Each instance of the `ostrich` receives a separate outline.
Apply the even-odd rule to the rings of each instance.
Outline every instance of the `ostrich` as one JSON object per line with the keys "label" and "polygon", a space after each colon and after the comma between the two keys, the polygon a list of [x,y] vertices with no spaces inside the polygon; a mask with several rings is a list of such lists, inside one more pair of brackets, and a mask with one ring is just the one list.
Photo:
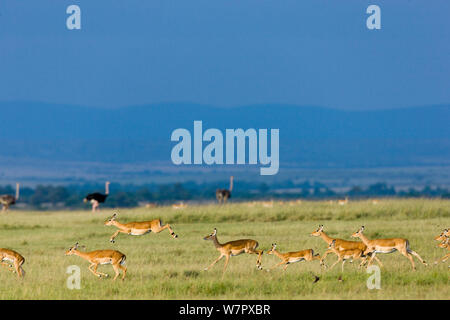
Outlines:
{"label": "ostrich", "polygon": [[227,200],[231,197],[231,193],[233,188],[233,181],[234,177],[232,175],[230,178],[230,185],[229,189],[217,189],[216,192],[216,198],[219,203],[226,203]]}
{"label": "ostrich", "polygon": [[19,198],[19,190],[20,188],[19,183],[16,183],[16,192],[15,196],[7,194],[8,195],[0,195],[0,202],[2,205],[2,211],[6,211],[8,210],[10,205],[14,205]]}
{"label": "ostrich", "polygon": [[108,180],[105,184],[105,194],[97,193],[99,192],[88,194],[83,200],[85,203],[89,201],[90,202],[92,203],[92,212],[94,212],[97,210],[99,210],[99,205],[100,203],[104,203],[109,194],[109,186],[110,182]]}

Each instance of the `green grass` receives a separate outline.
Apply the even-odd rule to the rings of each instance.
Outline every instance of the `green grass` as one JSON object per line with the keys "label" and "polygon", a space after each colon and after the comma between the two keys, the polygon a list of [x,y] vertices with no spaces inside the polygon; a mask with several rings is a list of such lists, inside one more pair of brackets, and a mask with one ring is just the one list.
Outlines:
{"label": "green grass", "polygon": [[[11,211],[0,216],[0,247],[15,249],[25,257],[24,269],[27,273],[25,279],[19,280],[5,268],[0,268],[1,299],[447,299],[450,295],[448,262],[434,267],[433,262],[447,252],[437,247],[433,237],[450,224],[450,201],[418,199],[414,200],[381,200],[377,206],[368,201],[352,202],[345,206],[320,202],[307,202],[294,206],[275,204],[273,208],[265,208],[259,205],[250,208],[246,203],[222,206],[212,205],[196,206],[177,211],[167,207],[152,209],[121,209],[118,220],[125,222],[161,218],[172,225],[179,238],[173,240],[166,229],[163,233],[138,236],[119,235],[113,245],[108,240],[116,229],[102,224],[113,213],[108,208],[97,214],[85,211],[33,212]],[[317,261],[291,264],[285,272],[280,268],[270,272],[256,270],[256,255],[242,255],[231,258],[225,277],[221,279],[224,260],[208,271],[202,270],[219,256],[212,243],[201,239],[217,226],[219,241],[224,242],[241,238],[252,238],[258,241],[261,248],[267,251],[274,241],[282,252],[312,248],[321,254],[326,250],[325,241],[308,235],[323,223],[328,235],[346,239],[362,225],[366,227],[365,234],[369,237],[403,237],[410,240],[411,247],[431,265],[425,268],[416,260],[417,271],[413,272],[408,260],[400,254],[378,255],[386,267],[381,270],[381,290],[370,290],[365,286],[369,274],[357,268],[357,263],[346,263],[344,274],[338,265],[331,271],[321,270]],[[126,254],[128,271],[125,281],[113,282],[111,278],[97,279],[88,270],[88,262],[76,256],[64,256],[65,251],[77,241],[86,246],[86,250],[116,249]],[[77,264],[81,269],[81,290],[69,290],[66,286],[66,267]],[[276,256],[263,254],[262,267],[267,269],[280,261]],[[113,275],[112,266],[100,266],[99,271]],[[328,255],[327,265],[336,260],[335,255]],[[313,273],[321,277],[319,282],[313,283]],[[338,281],[340,275],[344,281]]]}

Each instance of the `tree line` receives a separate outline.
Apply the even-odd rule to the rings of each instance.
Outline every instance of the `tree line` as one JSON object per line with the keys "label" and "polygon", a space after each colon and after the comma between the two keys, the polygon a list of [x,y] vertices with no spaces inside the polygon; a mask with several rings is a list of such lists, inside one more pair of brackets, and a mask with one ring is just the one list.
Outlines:
{"label": "tree line", "polygon": [[[319,182],[309,182],[295,183],[287,181],[272,187],[264,183],[251,183],[242,181],[232,190],[232,201],[275,200],[308,199],[315,200],[341,198],[348,196],[352,198],[387,197],[419,197],[450,198],[450,189],[426,186],[420,189],[396,190],[396,188],[385,183],[376,183],[366,187],[354,186],[343,191],[339,192],[332,189]],[[135,185],[123,185],[115,183],[111,184],[110,193],[103,207],[135,207],[148,203],[167,204],[179,201],[214,201],[217,184],[206,183],[200,184],[193,182],[186,183]],[[83,202],[83,198],[89,193],[97,191],[104,192],[104,186],[97,184],[84,184],[82,185],[38,185],[34,188],[28,187],[21,187],[20,198],[17,205],[35,209],[68,208],[78,209],[89,206]],[[15,194],[15,188],[9,186],[0,186],[0,194]]]}

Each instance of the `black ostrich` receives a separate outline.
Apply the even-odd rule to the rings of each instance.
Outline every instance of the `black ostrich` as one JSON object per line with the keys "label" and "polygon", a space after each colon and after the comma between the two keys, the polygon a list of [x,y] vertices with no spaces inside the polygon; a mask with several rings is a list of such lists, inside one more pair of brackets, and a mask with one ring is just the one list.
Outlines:
{"label": "black ostrich", "polygon": [[222,203],[226,203],[227,200],[231,197],[231,193],[233,188],[233,181],[234,177],[232,175],[230,178],[230,185],[229,189],[217,189],[216,192],[216,198],[219,204]]}
{"label": "black ostrich", "polygon": [[89,201],[90,202],[92,203],[92,212],[94,212],[97,210],[99,210],[99,205],[100,203],[104,203],[109,194],[109,186],[110,182],[108,180],[105,184],[105,194],[97,193],[99,192],[88,194],[83,200],[85,203]]}
{"label": "black ostrich", "polygon": [[2,211],[6,211],[8,210],[10,205],[14,205],[19,198],[19,187],[20,189],[19,183],[16,183],[16,192],[15,196],[7,194],[5,195],[0,195],[0,202],[2,205]]}

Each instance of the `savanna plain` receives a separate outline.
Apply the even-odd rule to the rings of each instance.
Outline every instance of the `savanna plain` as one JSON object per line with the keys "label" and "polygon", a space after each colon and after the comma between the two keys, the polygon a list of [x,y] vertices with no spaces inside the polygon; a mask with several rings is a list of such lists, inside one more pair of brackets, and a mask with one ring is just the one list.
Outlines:
{"label": "savanna plain", "polygon": [[[270,208],[260,204],[240,203],[221,205],[197,205],[178,210],[169,207],[118,209],[117,221],[126,222],[160,219],[171,226],[179,238],[173,239],[167,229],[158,234],[151,233],[141,236],[118,234],[115,244],[108,241],[117,228],[103,224],[116,210],[105,208],[94,214],[88,208],[84,211],[22,211],[14,209],[0,215],[0,247],[16,250],[25,257],[25,278],[19,279],[5,268],[0,268],[0,299],[448,299],[450,295],[449,261],[435,265],[435,261],[447,253],[447,249],[438,248],[434,237],[450,225],[450,201],[427,199],[382,199],[376,204],[369,200],[353,201],[341,206],[335,203],[307,201],[291,205],[274,202]],[[281,268],[265,271],[280,261],[276,256],[266,254],[272,243],[277,243],[277,249],[282,252],[295,251],[311,248],[321,255],[327,250],[327,244],[319,237],[309,236],[323,223],[325,232],[331,237],[353,240],[350,236],[364,224],[366,236],[370,239],[399,237],[409,239],[411,247],[430,265],[425,267],[414,257],[417,270],[413,272],[409,261],[398,252],[376,255],[382,261],[380,289],[368,289],[366,282],[370,276],[365,269],[358,270],[358,262],[346,263],[343,273],[339,263],[331,270],[321,268],[318,261],[296,263],[289,265],[286,271]],[[98,270],[111,276],[98,279],[88,269],[89,263],[77,256],[66,256],[65,251],[78,241],[82,251],[105,249],[119,250],[126,255],[127,274],[125,280],[111,280],[114,273],[110,265],[100,266]],[[262,258],[263,271],[256,268],[256,255],[244,254],[232,258],[222,279],[224,258],[208,271],[203,270],[219,256],[212,242],[202,240],[215,229],[220,243],[245,238],[257,240],[265,252]],[[81,267],[81,287],[72,290],[67,287],[67,268],[72,265]],[[333,253],[325,259],[329,267],[337,258]],[[314,282],[315,276],[319,277],[320,281]]]}

